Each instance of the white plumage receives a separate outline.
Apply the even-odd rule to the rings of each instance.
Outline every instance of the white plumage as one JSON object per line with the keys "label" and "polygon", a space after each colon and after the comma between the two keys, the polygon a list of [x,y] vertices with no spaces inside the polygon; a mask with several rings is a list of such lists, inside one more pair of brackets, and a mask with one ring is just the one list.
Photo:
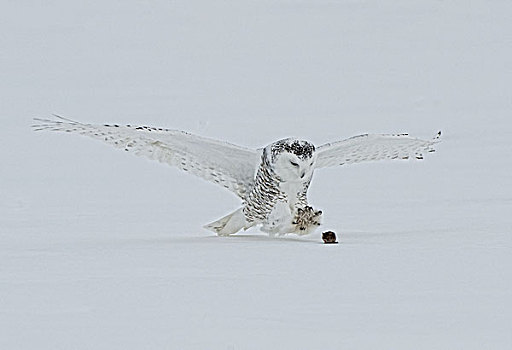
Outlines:
{"label": "white plumage", "polygon": [[320,225],[322,212],[313,209],[307,202],[307,191],[315,169],[346,164],[385,159],[422,159],[425,153],[434,152],[433,145],[439,141],[440,133],[432,140],[423,140],[412,138],[405,134],[383,135],[367,134],[332,143],[328,143],[316,148],[309,142],[291,138],[277,141],[262,149],[253,150],[228,143],[198,136],[180,131],[153,127],[110,124],[101,125],[85,124],[57,116],[56,119],[35,119],[38,123],[32,127],[36,130],[47,130],[77,133],[101,140],[126,151],[171,165],[229,189],[243,200],[242,207],[205,227],[221,235],[229,235],[256,225],[262,225],[262,230],[272,235],[289,233],[306,234],[311,232]]}

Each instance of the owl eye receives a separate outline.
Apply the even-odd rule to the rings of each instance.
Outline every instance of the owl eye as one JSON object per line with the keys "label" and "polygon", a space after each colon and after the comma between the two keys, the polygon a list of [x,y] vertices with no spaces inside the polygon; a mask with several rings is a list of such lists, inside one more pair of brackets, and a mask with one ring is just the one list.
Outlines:
{"label": "owl eye", "polygon": [[296,163],[292,161],[289,162],[294,166],[297,167],[300,166]]}

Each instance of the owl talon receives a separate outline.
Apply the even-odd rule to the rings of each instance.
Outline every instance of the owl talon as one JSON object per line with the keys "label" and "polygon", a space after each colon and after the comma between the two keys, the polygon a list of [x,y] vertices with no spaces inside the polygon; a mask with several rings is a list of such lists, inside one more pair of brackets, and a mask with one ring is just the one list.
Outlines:
{"label": "owl talon", "polygon": [[305,206],[305,207],[297,209],[297,213],[294,219],[291,224],[296,226],[296,230],[302,234],[306,231],[309,233],[313,228],[321,225],[320,218],[322,214],[322,211],[316,211],[310,206]]}

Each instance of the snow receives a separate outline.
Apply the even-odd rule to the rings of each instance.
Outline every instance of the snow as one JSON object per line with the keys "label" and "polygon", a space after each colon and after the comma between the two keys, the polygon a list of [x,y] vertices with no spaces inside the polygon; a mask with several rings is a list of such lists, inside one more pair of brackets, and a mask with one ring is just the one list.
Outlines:
{"label": "snow", "polygon": [[[512,348],[512,253],[512,170],[511,155],[512,3],[505,1],[293,1],[157,1],[150,3],[114,0],[101,2],[29,1],[0,3],[0,111],[0,349],[484,349]],[[31,117],[48,117],[52,112],[90,123],[136,123],[180,129],[250,147],[261,147],[281,137],[299,136],[320,144],[367,132],[388,133],[406,132],[426,139],[442,129],[444,141],[422,162],[379,162],[316,171],[310,191],[311,205],[324,211],[324,229],[336,230],[340,245],[321,244],[321,229],[311,236],[271,239],[257,231],[221,239],[200,227],[236,209],[240,202],[229,192],[174,169],[122,153],[101,143],[76,136],[31,132]]]}

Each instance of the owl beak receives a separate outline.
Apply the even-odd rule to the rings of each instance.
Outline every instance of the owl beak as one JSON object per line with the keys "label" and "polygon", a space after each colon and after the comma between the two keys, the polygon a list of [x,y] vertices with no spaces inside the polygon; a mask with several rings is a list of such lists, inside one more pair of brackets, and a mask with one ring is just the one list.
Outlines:
{"label": "owl beak", "polygon": [[305,175],[305,171],[304,170],[301,174],[300,178],[303,179]]}

